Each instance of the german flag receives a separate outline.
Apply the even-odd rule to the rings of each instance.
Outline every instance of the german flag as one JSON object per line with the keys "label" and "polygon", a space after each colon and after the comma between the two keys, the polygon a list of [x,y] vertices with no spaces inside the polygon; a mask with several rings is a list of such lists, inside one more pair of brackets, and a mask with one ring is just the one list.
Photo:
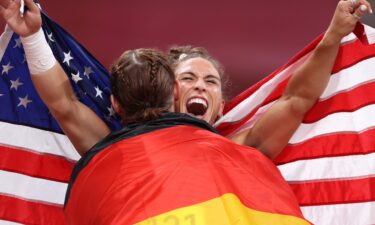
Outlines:
{"label": "german flag", "polygon": [[65,210],[68,224],[126,224],[149,225],[295,225],[310,225],[303,217],[295,197],[287,183],[283,179],[275,165],[257,150],[238,145],[221,136],[206,130],[192,126],[180,125],[161,129],[117,141],[95,155],[87,165],[80,171],[71,189],[70,197]]}

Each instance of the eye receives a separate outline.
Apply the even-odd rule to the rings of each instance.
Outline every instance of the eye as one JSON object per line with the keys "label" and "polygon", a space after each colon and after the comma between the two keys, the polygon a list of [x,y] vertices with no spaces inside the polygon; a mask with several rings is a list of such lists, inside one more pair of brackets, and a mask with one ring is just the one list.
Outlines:
{"label": "eye", "polygon": [[211,84],[217,84],[217,81],[215,80],[207,80],[206,82],[210,83]]}
{"label": "eye", "polygon": [[190,81],[194,79],[191,77],[182,77],[181,80],[186,81]]}

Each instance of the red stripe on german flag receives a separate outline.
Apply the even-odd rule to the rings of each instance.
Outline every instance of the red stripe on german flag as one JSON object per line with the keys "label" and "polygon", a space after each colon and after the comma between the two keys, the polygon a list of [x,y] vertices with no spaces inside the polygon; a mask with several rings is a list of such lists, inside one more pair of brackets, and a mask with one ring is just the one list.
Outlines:
{"label": "red stripe on german flag", "polygon": [[[232,224],[252,224],[251,221],[273,221],[265,224],[309,224],[303,218],[296,199],[288,184],[284,181],[280,173],[272,162],[257,150],[235,144],[223,137],[204,130],[188,126],[179,126],[160,130],[128,139],[114,144],[109,148],[99,153],[80,173],[72,189],[71,195],[66,210],[70,224],[90,224],[89,220],[96,221],[96,224],[132,224],[136,222],[151,220],[171,220],[171,224],[176,221],[188,223],[192,211],[196,221],[208,221],[195,223],[210,225],[220,221]],[[242,222],[236,222],[237,216]],[[218,219],[221,216],[227,220]]]}

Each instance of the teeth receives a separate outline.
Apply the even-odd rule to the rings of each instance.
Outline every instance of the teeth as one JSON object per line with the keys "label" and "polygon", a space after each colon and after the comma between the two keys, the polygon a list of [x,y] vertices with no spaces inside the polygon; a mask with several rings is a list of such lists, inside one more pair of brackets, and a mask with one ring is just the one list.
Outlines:
{"label": "teeth", "polygon": [[200,98],[193,98],[189,100],[188,103],[189,104],[196,103],[204,105],[206,108],[207,106],[207,102],[204,100]]}

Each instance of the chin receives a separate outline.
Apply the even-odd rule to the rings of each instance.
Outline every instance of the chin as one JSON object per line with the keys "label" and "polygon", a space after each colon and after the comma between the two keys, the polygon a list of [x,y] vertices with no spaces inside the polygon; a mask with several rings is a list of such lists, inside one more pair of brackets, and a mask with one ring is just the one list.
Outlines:
{"label": "chin", "polygon": [[208,124],[213,125],[214,121],[210,118],[213,118],[210,116],[206,116],[201,119],[205,120]]}

